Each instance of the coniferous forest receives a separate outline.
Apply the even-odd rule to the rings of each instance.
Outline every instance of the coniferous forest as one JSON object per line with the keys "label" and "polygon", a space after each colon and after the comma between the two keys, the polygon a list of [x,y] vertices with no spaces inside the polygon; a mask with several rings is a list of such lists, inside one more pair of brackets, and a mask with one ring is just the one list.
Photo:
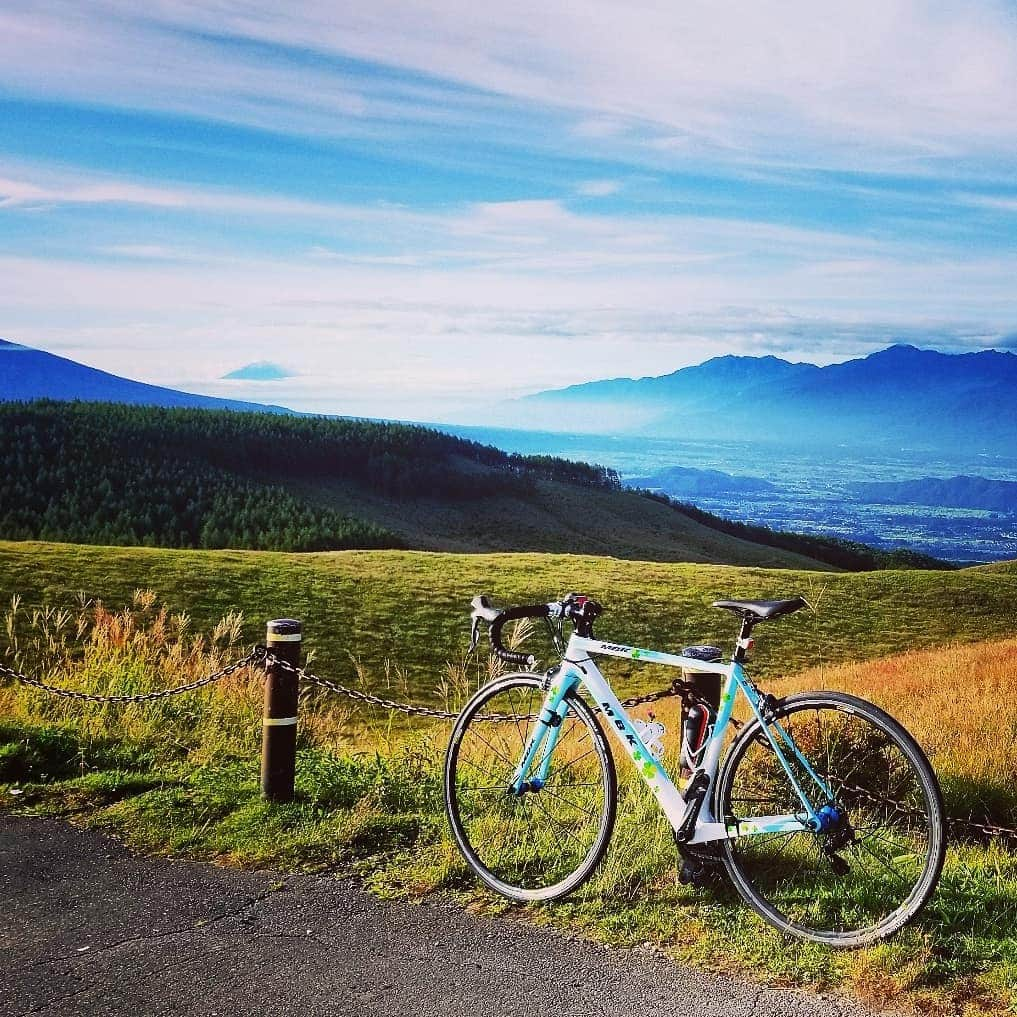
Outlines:
{"label": "coniferous forest", "polygon": [[621,486],[613,471],[549,457],[521,457],[418,426],[308,417],[88,403],[42,402],[0,404],[0,538],[193,548],[243,548],[299,551],[402,546],[398,537],[371,522],[346,516],[292,492],[307,481],[348,480],[373,493],[400,500],[422,497],[458,501],[530,490],[537,479],[552,479],[583,486],[613,489]]}
{"label": "coniferous forest", "polygon": [[406,542],[396,533],[369,518],[336,511],[329,488],[351,489],[401,507],[419,499],[461,506],[491,498],[529,499],[541,480],[661,502],[687,517],[730,536],[804,555],[846,570],[945,567],[942,561],[905,551],[890,553],[833,538],[780,532],[730,521],[646,490],[623,492],[618,475],[612,469],[545,455],[521,456],[421,426],[345,419],[218,410],[167,408],[107,403],[38,401],[0,403],[0,539],[190,548],[307,551],[404,547]]}

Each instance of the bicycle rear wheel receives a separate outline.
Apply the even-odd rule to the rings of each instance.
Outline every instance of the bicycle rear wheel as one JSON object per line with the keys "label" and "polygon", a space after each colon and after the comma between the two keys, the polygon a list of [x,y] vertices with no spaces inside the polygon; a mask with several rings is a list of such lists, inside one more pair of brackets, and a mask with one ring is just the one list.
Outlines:
{"label": "bicycle rear wheel", "polygon": [[541,678],[530,675],[511,675],[482,688],[465,707],[453,728],[445,764],[445,794],[446,810],[457,845],[472,870],[488,887],[518,902],[552,900],[574,891],[593,873],[606,850],[614,822],[616,802],[616,775],[606,739],[590,708],[577,694],[570,694],[543,786],[517,796],[510,787],[544,698]]}
{"label": "bicycle rear wheel", "polygon": [[[742,898],[772,925],[797,938],[840,947],[859,947],[890,935],[917,914],[934,891],[943,863],[945,843],[943,804],[936,776],[918,744],[898,723],[874,705],[841,693],[808,693],[783,699],[773,715],[833,794],[827,800],[792,752],[781,745],[794,774],[816,810],[829,806],[827,830],[752,835],[723,841],[723,861]],[[728,754],[717,785],[716,814],[735,824],[766,815],[804,814],[802,803],[757,721],[742,730]],[[780,740],[771,720],[769,730]]]}

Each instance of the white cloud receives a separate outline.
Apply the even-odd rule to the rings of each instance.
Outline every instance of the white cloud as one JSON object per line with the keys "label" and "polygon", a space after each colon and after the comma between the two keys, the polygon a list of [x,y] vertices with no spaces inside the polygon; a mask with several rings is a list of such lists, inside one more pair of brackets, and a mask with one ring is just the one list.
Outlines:
{"label": "white cloud", "polygon": [[[359,206],[286,198],[233,191],[222,188],[194,188],[152,185],[132,180],[107,176],[86,176],[33,167],[18,177],[0,176],[0,208],[41,207],[64,205],[133,205],[168,210],[282,216],[330,216],[363,220],[379,216],[391,217],[396,211],[380,206]],[[411,219],[412,214],[405,210],[399,214]]]}
{"label": "white cloud", "polygon": [[[737,264],[718,275],[704,262],[640,264],[637,272],[618,268],[631,251],[606,249],[611,265],[583,263],[579,255],[592,236],[555,206],[474,209],[465,240],[472,245],[487,226],[501,220],[506,231],[551,226],[549,248],[517,271],[509,259],[493,264],[401,266],[339,259],[231,259],[210,272],[201,264],[136,260],[113,264],[18,258],[0,259],[0,298],[8,337],[149,382],[238,397],[263,398],[264,392],[217,379],[243,362],[282,360],[301,376],[276,382],[271,399],[300,409],[420,419],[478,418],[496,399],[598,377],[662,373],[724,352],[775,353],[794,359],[840,360],[901,340],[955,349],[988,347],[1013,329],[1012,279],[1017,275],[1017,256],[974,262],[907,256],[874,245],[863,257],[849,258],[835,245],[812,249],[819,257]],[[691,222],[679,230],[690,259],[718,238],[712,224]],[[576,267],[573,271],[532,269],[557,257]],[[758,236],[772,250],[779,240],[773,227]],[[793,234],[785,239],[793,252],[805,239]]]}
{"label": "white cloud", "polygon": [[477,116],[490,102],[476,95],[434,103],[436,84],[364,81],[342,64],[287,63],[270,52],[215,44],[213,36],[228,36],[330,56],[348,56],[406,69],[520,101],[575,110],[578,136],[599,137],[635,130],[656,146],[693,145],[715,153],[786,162],[805,152],[820,162],[837,164],[993,153],[1012,160],[1017,128],[1017,34],[1013,9],[1000,0],[954,5],[904,0],[865,0],[838,6],[795,0],[688,0],[682,4],[634,3],[621,8],[612,0],[525,0],[511,5],[393,0],[341,5],[325,0],[284,7],[264,1],[239,5],[211,5],[172,0],[150,4],[141,19],[132,0],[38,1],[0,15],[0,79],[46,92],[198,112],[236,120],[340,132],[369,119]]}
{"label": "white cloud", "polygon": [[615,180],[603,179],[581,181],[576,187],[576,191],[579,195],[589,197],[603,197],[612,195],[620,191],[622,187],[621,182]]}
{"label": "white cloud", "polygon": [[[1013,9],[1001,0],[955,5],[907,0],[864,0],[841,6],[797,0],[688,0],[682,4],[642,2],[620,6],[613,0],[524,0],[508,5],[449,0],[426,4],[410,0],[378,0],[366,5],[317,0],[283,7],[264,0],[234,6],[165,0],[148,5],[142,18],[133,0],[32,0],[0,14],[0,82],[49,94],[168,109],[293,130],[343,133],[376,122],[482,119],[492,114],[491,94],[573,111],[576,137],[603,139],[631,135],[658,149],[707,152],[733,158],[791,163],[804,157],[826,165],[904,165],[903,160],[994,154],[1012,163],[1017,132],[1017,34]],[[429,76],[424,80],[396,82],[360,77],[340,61],[299,61],[298,53],[367,60]],[[289,56],[214,41],[226,36],[293,48]],[[440,83],[453,82],[482,92],[453,94]]]}
{"label": "white cloud", "polygon": [[1017,213],[1017,196],[1008,196],[962,193],[955,196],[955,200],[963,204],[992,211],[1010,213]]}

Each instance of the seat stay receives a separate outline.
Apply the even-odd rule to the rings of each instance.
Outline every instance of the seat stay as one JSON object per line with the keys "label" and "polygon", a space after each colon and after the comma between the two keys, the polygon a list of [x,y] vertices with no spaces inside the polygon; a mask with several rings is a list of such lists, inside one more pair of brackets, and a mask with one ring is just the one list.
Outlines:
{"label": "seat stay", "polygon": [[[821,825],[817,812],[801,785],[764,716],[762,699],[745,678],[741,666],[736,665],[741,678],[739,685],[748,700],[758,723],[796,793],[803,804],[810,821],[818,830]],[[781,738],[826,796],[832,798],[830,793],[796,745],[777,721],[772,721],[773,726],[779,731]]]}
{"label": "seat stay", "polygon": [[832,802],[834,798],[832,790],[818,775],[810,763],[778,721],[774,719],[771,724],[787,747],[792,751],[799,762],[828,801]]}

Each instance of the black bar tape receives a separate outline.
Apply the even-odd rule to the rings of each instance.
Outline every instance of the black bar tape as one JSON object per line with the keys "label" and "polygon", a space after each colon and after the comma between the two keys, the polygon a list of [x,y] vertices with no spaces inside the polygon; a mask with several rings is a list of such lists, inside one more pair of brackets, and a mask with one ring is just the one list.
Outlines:
{"label": "black bar tape", "polygon": [[509,664],[523,666],[529,666],[533,659],[531,655],[517,652],[508,649],[501,643],[501,629],[509,621],[524,618],[547,618],[550,613],[547,603],[539,605],[519,606],[507,609],[500,614],[491,624],[490,631],[490,640],[493,651],[502,661]]}

